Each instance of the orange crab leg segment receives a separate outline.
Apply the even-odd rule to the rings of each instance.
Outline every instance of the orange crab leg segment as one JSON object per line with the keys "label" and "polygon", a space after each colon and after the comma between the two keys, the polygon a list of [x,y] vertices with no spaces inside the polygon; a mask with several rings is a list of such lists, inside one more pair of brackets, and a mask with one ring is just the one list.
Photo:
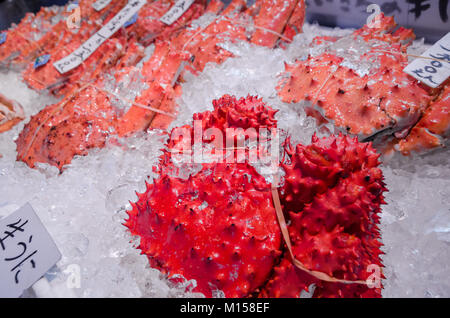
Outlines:
{"label": "orange crab leg segment", "polygon": [[[143,73],[149,74],[148,68],[153,69],[155,65],[159,64],[159,67],[153,72],[151,77],[146,77],[149,87],[136,99],[136,103],[132,105],[126,114],[119,119],[117,129],[119,136],[123,136],[140,131],[144,130],[149,127],[156,114],[153,109],[160,109],[161,105],[174,94],[173,86],[175,81],[178,77],[183,66],[187,56],[177,51],[173,51],[169,50],[169,43],[168,42],[158,43],[154,54],[151,59],[144,64],[143,69],[148,71]],[[169,113],[163,115],[172,119]]]}
{"label": "orange crab leg segment", "polygon": [[19,122],[24,119],[24,114],[22,106],[18,103],[14,101],[7,98],[0,93],[0,133],[10,130],[11,128]]}
{"label": "orange crab leg segment", "polygon": [[408,154],[413,151],[418,151],[416,152],[424,151],[443,146],[443,137],[450,135],[450,84],[445,87],[443,91],[436,101],[434,102],[428,107],[423,116],[407,137],[399,142],[398,149],[404,154]]}
{"label": "orange crab leg segment", "polygon": [[302,32],[305,16],[305,9],[306,5],[304,0],[298,0],[297,4],[295,7],[293,12],[286,25],[283,35],[287,38],[291,40],[295,37],[294,36]]}
{"label": "orange crab leg segment", "polygon": [[222,1],[218,0],[211,0],[207,7],[205,12],[207,12],[211,13],[218,14],[222,11],[224,7],[224,3]]}
{"label": "orange crab leg segment", "polygon": [[257,28],[252,37],[251,42],[258,45],[272,48],[274,47],[288,20],[297,4],[297,0],[267,0],[262,2],[260,12],[255,18],[255,25]]}

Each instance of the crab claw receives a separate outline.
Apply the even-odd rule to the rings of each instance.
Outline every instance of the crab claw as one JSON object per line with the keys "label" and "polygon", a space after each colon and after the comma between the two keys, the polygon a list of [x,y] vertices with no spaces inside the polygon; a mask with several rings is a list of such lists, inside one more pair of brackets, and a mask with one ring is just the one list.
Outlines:
{"label": "crab claw", "polygon": [[420,152],[425,151],[444,146],[445,145],[443,139],[450,135],[450,85],[447,85],[442,92],[436,101],[432,102],[425,112],[423,116],[405,139],[401,140],[397,146],[398,150],[407,156],[411,151]]}
{"label": "crab claw", "polygon": [[0,133],[10,130],[11,128],[19,122],[24,119],[24,114],[22,106],[18,102],[8,99],[4,95],[0,94]]}

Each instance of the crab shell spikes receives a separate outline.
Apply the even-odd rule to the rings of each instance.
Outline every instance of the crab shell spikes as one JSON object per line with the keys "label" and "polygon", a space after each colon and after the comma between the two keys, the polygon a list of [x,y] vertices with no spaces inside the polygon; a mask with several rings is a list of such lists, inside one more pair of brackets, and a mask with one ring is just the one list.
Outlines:
{"label": "crab shell spikes", "polygon": [[378,230],[380,207],[384,203],[383,192],[387,190],[384,185],[382,172],[378,167],[378,155],[370,144],[363,144],[354,139],[340,135],[320,139],[313,135],[311,146],[296,145],[295,152],[288,142],[286,146],[291,164],[285,164],[286,175],[284,184],[281,190],[283,194],[281,201],[289,220],[288,227],[294,257],[310,270],[322,272],[332,277],[349,281],[365,281],[371,275],[374,265],[379,271],[379,284],[371,287],[367,285],[353,283],[349,284],[322,281],[297,268],[292,264],[289,253],[285,252],[283,259],[275,268],[274,274],[261,292],[259,297],[299,297],[311,284],[315,285],[314,297],[381,297],[382,264],[380,259],[381,249],[380,234]]}
{"label": "crab shell spikes", "polygon": [[[313,283],[316,287],[313,297],[379,297],[381,286],[371,289],[364,285],[356,284],[331,283],[317,279],[308,272],[294,266],[291,257],[281,239],[282,234],[278,220],[280,211],[275,209],[272,186],[247,163],[202,163],[200,171],[181,179],[173,173],[175,164],[167,154],[158,166],[159,176],[152,185],[146,184],[146,192],[138,195],[138,201],[132,205],[126,225],[133,235],[140,236],[140,249],[147,256],[152,267],[159,269],[170,278],[196,280],[196,286],[193,290],[211,298],[219,289],[227,297],[297,297]],[[308,269],[321,272],[339,280],[365,281],[371,273],[365,270],[371,265],[382,267],[378,223],[385,189],[377,155],[371,145],[343,135],[320,138],[314,135],[310,145],[292,145],[289,138],[284,142],[285,154],[281,164],[285,171],[284,180],[279,189],[282,208],[285,216],[294,257]],[[213,102],[214,110],[193,115],[194,119],[201,120],[203,128],[215,127],[223,131],[229,127],[276,127],[273,110],[258,98],[249,96],[239,100],[232,96],[226,95]],[[170,138],[168,148],[178,148],[180,142]],[[186,125],[182,127],[192,133],[192,126]],[[244,120],[235,120],[239,114]]]}
{"label": "crab shell spikes", "polygon": [[226,297],[245,297],[259,289],[268,279],[272,269],[281,254],[281,238],[271,197],[270,186],[252,167],[246,164],[203,164],[203,169],[195,175],[185,180],[162,174],[145,193],[138,196],[138,201],[133,205],[125,224],[133,235],[139,235],[141,239],[140,249],[147,255],[151,265],[171,277],[180,275],[188,280],[195,279],[198,286],[193,290],[202,293],[208,297],[212,296],[215,290],[223,291]]}

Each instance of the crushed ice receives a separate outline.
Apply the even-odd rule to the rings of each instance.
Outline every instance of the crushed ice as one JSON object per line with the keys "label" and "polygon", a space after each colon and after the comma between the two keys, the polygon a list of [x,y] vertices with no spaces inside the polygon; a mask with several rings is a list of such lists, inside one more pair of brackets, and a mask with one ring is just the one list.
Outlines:
{"label": "crushed ice", "polygon": [[[132,238],[121,223],[126,217],[125,210],[129,208],[128,200],[136,200],[135,191],[145,191],[145,181],[151,182],[155,175],[152,170],[160,153],[165,136],[158,130],[124,140],[121,147],[110,145],[103,149],[92,150],[88,156],[75,158],[62,175],[53,167],[40,164],[38,169],[30,169],[24,163],[15,161],[16,149],[14,141],[27,119],[9,131],[0,135],[0,201],[0,217],[7,215],[27,202],[31,203],[56,242],[63,255],[62,259],[48,275],[52,288],[67,289],[67,281],[72,268],[80,268],[81,288],[71,289],[73,295],[81,297],[161,297],[200,296],[199,294],[185,293],[182,286],[174,286],[158,271],[149,267],[146,257],[133,247],[138,244],[136,238]],[[450,293],[450,210],[450,151],[446,149],[421,157],[408,158],[394,157],[383,166],[389,191],[386,196],[388,205],[383,207],[381,230],[384,245],[385,282],[384,296],[433,297],[448,297]],[[172,127],[191,122],[192,113],[212,109],[212,100],[226,94],[233,94],[239,97],[249,94],[261,96],[269,105],[280,110],[276,115],[280,127],[292,135],[294,142],[309,143],[311,136],[317,127],[311,118],[307,118],[300,104],[285,104],[278,99],[275,89],[285,62],[291,62],[297,58],[305,58],[310,52],[309,44],[315,35],[346,35],[349,30],[331,30],[312,25],[306,25],[304,34],[296,37],[287,50],[272,50],[243,43],[233,47],[236,58],[230,59],[221,65],[208,65],[199,77],[187,76],[182,95],[179,99],[180,113]],[[36,113],[46,105],[56,102],[53,97],[38,94],[28,89],[16,73],[0,73],[0,92],[22,104],[28,117]],[[424,43],[419,43],[413,50],[419,52]],[[33,297],[33,292],[28,290],[24,296]]]}

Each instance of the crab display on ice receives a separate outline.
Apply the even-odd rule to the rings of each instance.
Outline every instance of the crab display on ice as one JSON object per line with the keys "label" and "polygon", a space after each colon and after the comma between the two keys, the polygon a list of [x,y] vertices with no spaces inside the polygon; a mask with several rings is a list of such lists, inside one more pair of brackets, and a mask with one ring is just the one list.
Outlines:
{"label": "crab display on ice", "polygon": [[[179,134],[174,133],[167,143],[167,149],[158,167],[159,176],[132,205],[126,225],[132,234],[140,237],[139,249],[147,256],[152,267],[158,268],[171,279],[195,280],[193,291],[202,292],[205,296],[246,297],[298,297],[314,283],[314,297],[380,297],[381,285],[369,286],[364,282],[371,274],[366,269],[371,265],[381,268],[378,217],[385,189],[377,155],[369,143],[364,144],[345,136],[322,138],[313,137],[312,145],[291,147],[288,140],[285,145],[286,155],[281,167],[285,173],[284,182],[279,185],[268,183],[248,161],[231,163],[227,162],[197,163],[201,166],[186,177],[168,172],[173,170],[172,154],[174,149],[179,150],[192,143],[192,139],[179,138]],[[258,98],[249,96],[239,100],[229,95],[213,102],[214,111],[194,115],[194,120],[201,120],[202,129],[215,128],[224,131],[228,128],[247,128],[276,127],[273,110]],[[307,268],[300,269],[294,265],[283,238],[272,193],[279,190],[281,194],[281,204],[287,219],[294,257]],[[219,141],[217,151],[224,151],[226,144]],[[189,137],[193,128],[188,125],[176,129],[187,129]],[[321,275],[328,275],[329,280],[320,279]],[[239,114],[247,114],[244,120]],[[206,143],[212,142],[204,136]]]}
{"label": "crab display on ice", "polygon": [[[85,280],[93,281],[78,294],[86,297],[110,286],[95,287],[99,254],[87,250],[104,252],[102,265],[128,285],[119,291],[131,295],[161,295],[157,285],[163,277],[208,297],[381,297],[384,261],[388,265],[385,295],[405,286],[395,275],[411,258],[403,244],[406,239],[426,234],[427,240],[410,242],[407,248],[416,251],[414,245],[433,242],[429,237],[444,235],[432,225],[416,228],[414,223],[439,223],[445,213],[445,202],[427,207],[428,202],[442,198],[445,194],[431,195],[435,189],[446,189],[435,175],[438,169],[423,158],[412,158],[413,168],[428,166],[424,178],[413,173],[396,176],[402,169],[393,169],[387,164],[380,170],[379,152],[395,149],[405,154],[441,147],[449,133],[449,81],[431,90],[402,71],[408,63],[408,48],[415,35],[403,27],[394,32],[394,19],[380,15],[372,23],[344,37],[317,37],[309,44],[310,56],[286,66],[277,90],[282,103],[272,91],[283,62],[298,49],[289,43],[304,43],[308,36],[293,37],[301,32],[306,8],[304,0],[257,0],[249,7],[244,0],[233,0],[227,7],[220,0],[197,0],[170,26],[159,20],[175,4],[174,0],[147,1],[133,20],[110,37],[76,69],[61,75],[52,64],[75,50],[124,7],[126,0],[112,1],[100,11],[92,9],[93,0],[78,1],[81,14],[80,29],[67,28],[68,7],[44,9],[3,33],[0,43],[0,66],[22,71],[23,80],[34,90],[28,99],[38,96],[56,101],[45,107],[32,106],[34,114],[0,94],[0,133],[11,128],[29,114],[33,115],[16,138],[17,159],[39,172],[13,162],[14,146],[9,142],[1,172],[16,185],[3,196],[16,192],[37,202],[38,207],[57,227],[67,223],[67,240],[79,241],[66,249],[70,252],[82,245],[87,254],[77,259],[91,272]],[[245,90],[259,91],[264,98],[249,96],[239,99],[227,94],[212,101],[213,109],[192,115],[191,109],[204,109],[205,96]],[[383,211],[383,238],[387,255],[381,262],[380,216],[386,189],[384,174],[394,195],[389,197],[390,207]],[[123,220],[126,199],[144,178],[148,183],[130,206],[122,232],[117,218]],[[439,210],[426,219],[393,214],[397,212],[422,212],[422,207]],[[90,230],[96,235],[80,230],[84,225],[105,221],[117,226]],[[303,112],[291,112],[297,106],[327,125],[318,128],[303,117]],[[248,72],[266,61],[276,61],[249,76],[241,67],[252,59]],[[127,244],[130,233],[139,241],[140,257]],[[267,169],[266,154],[277,153],[276,169]],[[187,114],[193,123],[169,129],[174,119],[182,122]],[[422,290],[413,294],[429,293],[428,285],[446,274],[424,281]],[[113,233],[121,238],[106,246],[100,239]],[[117,149],[92,152],[88,158],[72,159],[111,144]],[[415,228],[393,239],[390,234],[406,226]],[[313,136],[311,142],[303,141],[315,128],[328,137]],[[48,63],[35,67],[35,59],[49,55]],[[73,186],[77,195],[65,196],[66,185]],[[38,162],[56,166],[63,175],[54,174],[54,167],[39,167]],[[269,74],[250,85],[241,85],[264,73]],[[94,210],[95,221],[79,222]],[[194,161],[199,144],[202,151],[201,162]],[[280,106],[281,112],[264,103],[271,100]],[[398,191],[398,187],[410,182],[418,185]],[[226,132],[244,130],[244,138]],[[93,183],[96,191],[87,191],[86,181]],[[418,284],[406,284],[406,295]],[[426,196],[422,206],[409,208]],[[424,269],[435,259],[425,257]],[[147,264],[163,273],[145,270]],[[78,206],[87,196],[92,203]],[[230,59],[227,64],[213,68],[210,63],[220,64]],[[411,220],[406,223],[396,222],[400,217]],[[15,128],[4,137],[16,136]],[[72,257],[64,251],[65,258],[72,263]],[[275,135],[282,143],[272,143]],[[59,211],[69,207],[64,217]],[[168,138],[161,150],[162,137]],[[75,202],[58,204],[58,200]],[[199,87],[201,92],[187,90]],[[160,159],[154,166],[148,162]],[[268,136],[263,131],[276,132]]]}
{"label": "crab display on ice", "polygon": [[[102,147],[109,136],[126,136],[150,128],[166,129],[176,113],[175,98],[181,94],[182,71],[186,68],[195,73],[201,72],[208,62],[221,63],[232,54],[220,46],[229,39],[252,42],[271,47],[277,44],[285,25],[289,24],[293,29],[300,31],[303,20],[298,17],[290,21],[293,12],[304,11],[304,1],[283,1],[256,1],[252,7],[247,8],[244,1],[235,0],[224,9],[221,2],[213,1],[205,8],[202,1],[195,2],[173,25],[168,26],[157,19],[170,9],[172,1],[151,2],[143,7],[136,22],[108,39],[100,48],[78,67],[62,76],[50,63],[37,68],[31,65],[24,71],[24,78],[31,87],[38,89],[47,89],[66,96],[57,104],[50,105],[31,118],[17,140],[18,158],[34,168],[36,161],[56,165],[61,170],[64,165],[70,163],[74,155],[87,155],[87,148]],[[85,35],[70,38],[72,42],[69,47],[55,48],[50,55],[57,59],[66,55],[81,44],[92,30]],[[150,59],[138,68],[134,67],[142,57],[142,48],[136,41],[140,39],[144,42],[153,41],[155,48]],[[191,22],[206,11],[209,16],[208,24],[203,27]],[[127,96],[126,84],[140,87],[134,96]],[[268,17],[274,8],[284,13],[273,20]],[[119,110],[114,104],[116,99],[121,100]],[[135,82],[120,83],[125,78]],[[106,81],[104,74],[115,83]]]}
{"label": "crab display on ice", "polygon": [[421,151],[436,148],[444,145],[444,139],[450,132],[449,90],[448,83],[444,83],[437,89],[430,89],[403,71],[408,64],[407,48],[415,37],[412,30],[400,28],[393,32],[396,26],[393,18],[379,14],[370,25],[366,25],[352,34],[341,38],[318,38],[313,43],[312,54],[305,60],[300,60],[291,65],[286,65],[286,72],[278,88],[279,95],[285,103],[303,103],[308,109],[308,113],[322,121],[331,122],[339,129],[364,140],[374,140],[378,148],[388,151],[393,148],[405,154],[415,151]]}

